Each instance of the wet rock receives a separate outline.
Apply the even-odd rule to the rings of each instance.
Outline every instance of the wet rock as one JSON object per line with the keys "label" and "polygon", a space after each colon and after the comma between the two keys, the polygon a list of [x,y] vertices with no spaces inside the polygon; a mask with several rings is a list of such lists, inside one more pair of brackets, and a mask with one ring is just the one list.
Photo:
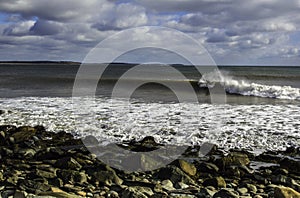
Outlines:
{"label": "wet rock", "polygon": [[248,155],[244,153],[240,152],[232,152],[226,156],[222,157],[222,158],[217,160],[216,163],[220,169],[225,170],[226,168],[224,167],[233,166],[244,166],[249,164],[250,162]]}
{"label": "wet rock", "polygon": [[281,167],[286,169],[291,172],[295,173],[300,174],[300,160],[293,159],[287,158],[283,159],[280,163],[280,165]]}
{"label": "wet rock", "polygon": [[37,169],[36,171],[36,175],[40,177],[50,179],[55,178],[57,177],[56,172],[56,170],[53,172],[41,170]]}
{"label": "wet rock", "polygon": [[62,158],[56,161],[55,166],[59,168],[66,169],[79,170],[83,167],[73,158],[71,157],[64,157],[66,158]]}
{"label": "wet rock", "polygon": [[115,191],[109,191],[107,195],[108,198],[119,198],[119,194]]}
{"label": "wet rock", "polygon": [[239,197],[237,192],[234,191],[230,189],[221,189],[221,190],[214,194],[213,198],[237,198]]}
{"label": "wet rock", "polygon": [[251,184],[248,183],[247,185],[246,183],[246,187],[250,192],[255,193],[257,192],[257,187],[255,185]]}
{"label": "wet rock", "polygon": [[43,192],[39,193],[39,195],[44,196],[58,197],[61,198],[77,198],[81,197],[73,194],[71,194],[66,192],[58,188],[52,187],[51,186],[51,190],[46,192]]}
{"label": "wet rock", "polygon": [[119,178],[115,171],[113,169],[109,168],[108,170],[104,170],[91,173],[93,180],[109,186],[110,186],[114,183],[115,184],[121,185],[123,182],[123,180]]}
{"label": "wet rock", "polygon": [[175,190],[175,189],[172,182],[169,180],[164,180],[161,182],[161,186],[164,190],[169,191]]}
{"label": "wet rock", "polygon": [[209,198],[213,197],[216,192],[207,188],[201,188],[199,194],[198,192],[197,197],[202,198]]}
{"label": "wet rock", "polygon": [[137,152],[147,152],[159,149],[163,145],[156,142],[154,138],[155,137],[150,136],[146,136],[146,137],[139,141],[133,140],[127,142],[123,142],[123,144],[119,144],[118,146],[119,146],[126,149]]}
{"label": "wet rock", "polygon": [[198,171],[208,173],[216,173],[220,170],[219,169],[215,164],[206,162],[202,162],[196,165],[198,170]]}
{"label": "wet rock", "polygon": [[14,143],[20,143],[30,139],[36,134],[36,129],[32,127],[26,126],[22,127],[20,127],[16,129],[19,132],[16,132],[10,136],[13,138],[14,138]]}
{"label": "wet rock", "polygon": [[176,166],[186,173],[187,174],[191,176],[192,176],[196,175],[197,171],[197,170],[194,164],[193,164],[181,159],[177,160],[176,160],[173,162],[171,164]]}
{"label": "wet rock", "polygon": [[274,197],[277,198],[298,198],[300,197],[300,193],[291,188],[280,186],[276,187],[275,186],[274,193]]}
{"label": "wet rock", "polygon": [[240,188],[236,190],[238,191],[240,195],[245,195],[248,191],[248,189],[246,188]]}
{"label": "wet rock", "polygon": [[173,166],[168,166],[163,168],[162,168],[158,170],[159,171],[155,173],[154,176],[160,179],[165,180],[169,179],[172,183],[182,182],[188,184],[195,184],[195,183],[190,177],[177,167]]}
{"label": "wet rock", "polygon": [[19,155],[19,156],[24,158],[27,159],[33,158],[35,156],[36,152],[34,149],[28,148],[24,148],[26,149],[21,149],[14,152]]}
{"label": "wet rock", "polygon": [[207,179],[203,182],[204,187],[205,186],[212,186],[216,188],[224,188],[226,187],[226,183],[223,177],[220,176],[218,177]]}

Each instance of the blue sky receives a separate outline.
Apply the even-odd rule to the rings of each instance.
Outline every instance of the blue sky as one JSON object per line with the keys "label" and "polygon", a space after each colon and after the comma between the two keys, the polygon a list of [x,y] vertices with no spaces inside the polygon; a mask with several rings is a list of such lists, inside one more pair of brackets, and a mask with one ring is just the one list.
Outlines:
{"label": "blue sky", "polygon": [[[63,60],[82,61],[88,52],[96,45],[104,39],[120,31],[130,28],[145,26],[161,26],[175,29],[191,36],[207,49],[218,65],[228,64],[241,65],[300,65],[300,0],[252,0],[248,1],[236,0],[215,0],[211,1],[205,0],[115,0],[67,0],[63,1],[57,0],[48,1],[44,0],[16,0],[4,1],[0,0],[0,60]],[[136,61],[143,62],[143,56],[134,56],[126,55],[127,61]],[[153,62],[166,62],[167,57],[153,57]],[[162,42],[166,42],[166,47],[170,42],[168,35],[162,35]]]}

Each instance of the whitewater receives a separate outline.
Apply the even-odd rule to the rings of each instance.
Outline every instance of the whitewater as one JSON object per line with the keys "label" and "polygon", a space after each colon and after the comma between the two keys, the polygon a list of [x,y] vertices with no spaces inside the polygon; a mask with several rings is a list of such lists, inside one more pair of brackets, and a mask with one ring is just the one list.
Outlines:
{"label": "whitewater", "polygon": [[213,88],[217,82],[223,86],[227,93],[233,94],[237,94],[247,96],[252,96],[270,98],[280,99],[295,100],[300,100],[300,89],[289,86],[267,85],[251,82],[246,81],[248,80],[240,79],[235,79],[226,72],[221,72],[218,70],[208,73],[204,74],[199,81],[199,86],[204,87]]}

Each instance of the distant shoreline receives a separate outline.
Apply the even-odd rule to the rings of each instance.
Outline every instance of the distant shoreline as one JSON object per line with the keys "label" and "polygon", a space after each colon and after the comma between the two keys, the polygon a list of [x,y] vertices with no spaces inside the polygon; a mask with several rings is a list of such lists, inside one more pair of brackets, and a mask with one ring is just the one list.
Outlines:
{"label": "distant shoreline", "polygon": [[[36,65],[40,64],[66,65],[75,65],[77,66],[83,64],[82,62],[70,61],[0,61],[0,66],[3,65],[13,65],[11,64],[18,65]],[[296,66],[298,65],[215,65],[218,67],[279,67],[277,68],[284,67],[300,67],[300,65]],[[135,65],[144,64],[142,63],[116,62],[114,62],[109,64],[126,65],[131,65],[131,66]],[[175,66],[179,66],[189,67],[194,65],[190,65],[178,64],[173,63],[168,65]],[[102,64],[108,64],[106,63],[99,63]],[[202,65],[200,66],[204,66],[204,67],[206,66]]]}

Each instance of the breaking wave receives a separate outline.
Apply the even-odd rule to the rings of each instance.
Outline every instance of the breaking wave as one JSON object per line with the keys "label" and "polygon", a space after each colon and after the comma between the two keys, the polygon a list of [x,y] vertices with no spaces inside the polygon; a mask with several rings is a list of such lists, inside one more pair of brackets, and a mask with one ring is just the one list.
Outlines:
{"label": "breaking wave", "polygon": [[253,96],[269,98],[285,99],[294,100],[300,100],[300,89],[289,86],[267,85],[250,82],[246,81],[247,80],[235,79],[226,73],[216,70],[209,73],[204,74],[197,84],[201,87],[213,88],[218,83],[224,87],[227,93],[234,94],[249,96]]}

